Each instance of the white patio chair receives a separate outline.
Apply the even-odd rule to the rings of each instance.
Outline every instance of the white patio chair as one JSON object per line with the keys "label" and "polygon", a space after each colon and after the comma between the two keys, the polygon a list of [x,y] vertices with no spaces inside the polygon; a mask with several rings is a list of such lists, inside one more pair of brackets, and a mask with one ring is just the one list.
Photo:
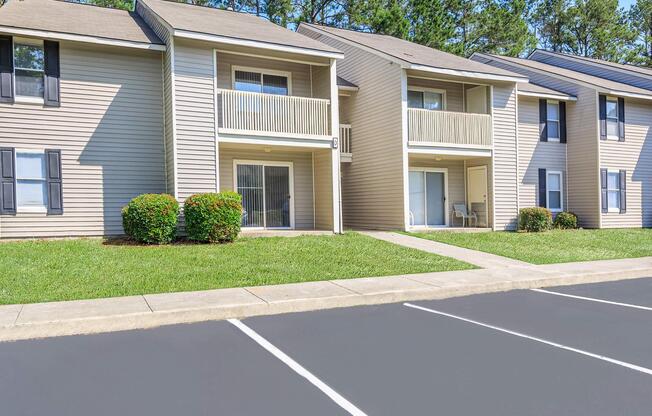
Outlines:
{"label": "white patio chair", "polygon": [[462,222],[463,229],[467,224],[470,226],[473,219],[475,226],[477,226],[478,218],[475,212],[468,213],[467,209],[466,204],[453,204],[453,210],[454,218],[461,218]]}

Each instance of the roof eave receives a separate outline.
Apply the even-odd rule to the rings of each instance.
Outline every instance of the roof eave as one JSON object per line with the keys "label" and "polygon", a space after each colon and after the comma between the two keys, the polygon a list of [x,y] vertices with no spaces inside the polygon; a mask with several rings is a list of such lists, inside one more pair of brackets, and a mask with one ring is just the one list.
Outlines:
{"label": "roof eave", "polygon": [[452,75],[471,78],[496,81],[517,82],[528,82],[529,78],[525,77],[491,74],[473,71],[457,70],[439,68],[415,64],[411,64],[408,69],[441,74]]}
{"label": "roof eave", "polygon": [[342,91],[352,91],[356,92],[359,91],[359,87],[349,86],[338,85],[338,89]]}
{"label": "roof eave", "polygon": [[108,38],[87,35],[83,35],[59,32],[48,31],[35,29],[21,28],[9,26],[4,26],[0,25],[0,33],[5,33],[13,35],[26,36],[57,40],[62,40],[97,44],[148,50],[162,51],[166,51],[166,46],[162,44],[157,44],[151,43]]}
{"label": "roof eave", "polygon": [[332,59],[344,59],[344,53],[324,51],[293,46],[276,44],[230,37],[183,30],[175,29],[173,33],[175,37],[219,43],[251,47],[270,50],[293,53]]}
{"label": "roof eave", "polygon": [[598,89],[598,91],[608,95],[619,96],[623,97],[640,99],[647,100],[652,100],[652,95],[640,94],[634,93],[615,90],[610,90]]}
{"label": "roof eave", "polygon": [[518,95],[523,96],[527,96],[554,100],[567,101],[577,101],[577,98],[575,96],[571,96],[560,94],[539,93],[530,91],[524,91],[520,89],[518,91]]}

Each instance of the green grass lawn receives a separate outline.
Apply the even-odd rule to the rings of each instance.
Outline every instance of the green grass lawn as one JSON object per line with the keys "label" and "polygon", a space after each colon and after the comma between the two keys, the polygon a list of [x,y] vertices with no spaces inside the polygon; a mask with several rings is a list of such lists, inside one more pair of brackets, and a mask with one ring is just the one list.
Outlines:
{"label": "green grass lawn", "polygon": [[605,229],[601,230],[555,230],[543,233],[490,232],[482,233],[433,232],[429,233],[411,233],[411,235],[467,248],[491,253],[535,264],[545,264],[608,259],[631,258],[647,256],[652,256],[652,229]]}
{"label": "green grass lawn", "polygon": [[117,245],[94,239],[10,242],[0,244],[0,304],[9,304],[133,295],[139,294],[184,291],[361,277],[467,269],[474,267],[453,259],[395,245],[354,233],[334,236],[306,236],[290,238],[242,238],[231,244],[221,245],[180,244],[165,246]]}

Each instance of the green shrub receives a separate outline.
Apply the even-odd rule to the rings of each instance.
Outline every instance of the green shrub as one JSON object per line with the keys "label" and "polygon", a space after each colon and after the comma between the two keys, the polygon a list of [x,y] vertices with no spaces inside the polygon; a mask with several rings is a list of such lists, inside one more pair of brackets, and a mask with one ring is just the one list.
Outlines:
{"label": "green shrub", "polygon": [[538,232],[550,230],[552,226],[552,215],[549,209],[538,207],[534,207],[530,208],[524,208],[520,210],[519,219],[519,229],[528,232]]}
{"label": "green shrub", "polygon": [[141,243],[154,244],[167,244],[174,240],[176,235],[179,210],[179,205],[175,198],[170,195],[164,194],[143,194],[132,199],[122,210],[122,218],[124,231],[128,236]]}
{"label": "green shrub", "polygon": [[575,213],[569,212],[563,211],[565,212],[559,212],[555,217],[553,224],[554,227],[560,229],[578,229],[578,219]]}
{"label": "green shrub", "polygon": [[223,192],[219,193],[213,193],[195,194],[186,199],[184,206],[184,210],[186,229],[189,238],[194,241],[216,243],[231,242],[235,240],[240,231],[242,210],[241,196],[235,192]]}

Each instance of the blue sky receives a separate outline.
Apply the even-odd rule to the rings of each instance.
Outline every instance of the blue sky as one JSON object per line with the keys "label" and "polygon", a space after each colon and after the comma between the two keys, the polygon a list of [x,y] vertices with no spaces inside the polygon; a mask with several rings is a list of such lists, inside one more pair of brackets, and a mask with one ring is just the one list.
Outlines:
{"label": "blue sky", "polygon": [[635,3],[637,1],[635,0],[619,0],[621,7],[625,7],[627,10],[630,6],[630,5]]}

